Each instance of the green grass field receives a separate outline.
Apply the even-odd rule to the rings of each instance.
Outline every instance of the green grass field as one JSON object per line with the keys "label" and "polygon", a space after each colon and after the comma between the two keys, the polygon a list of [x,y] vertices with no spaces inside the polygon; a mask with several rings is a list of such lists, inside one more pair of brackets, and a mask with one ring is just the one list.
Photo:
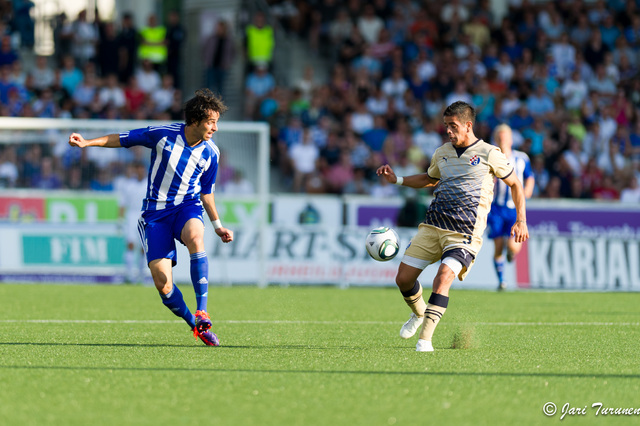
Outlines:
{"label": "green grass field", "polygon": [[[605,407],[640,408],[640,293],[580,293],[452,291],[450,306],[434,335],[435,353],[415,353],[415,339],[401,340],[397,331],[410,314],[397,289],[310,287],[275,288],[236,287],[212,288],[208,303],[222,346],[214,349],[194,340],[187,327],[162,306],[155,290],[150,287],[57,285],[0,285],[0,425],[437,425],[539,425],[559,423],[563,404],[587,410],[585,415],[566,417],[563,422],[574,424],[638,424],[640,416],[597,416],[591,404],[601,401]],[[544,403],[555,402],[559,413],[549,418],[542,413]],[[181,286],[190,307],[195,300],[191,286]]]}

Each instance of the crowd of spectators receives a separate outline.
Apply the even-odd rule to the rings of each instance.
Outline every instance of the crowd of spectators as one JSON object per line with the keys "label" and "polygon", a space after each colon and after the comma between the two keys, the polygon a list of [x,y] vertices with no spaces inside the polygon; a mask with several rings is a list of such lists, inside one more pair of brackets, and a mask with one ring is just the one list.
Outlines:
{"label": "crowd of spectators", "polygon": [[[133,14],[124,13],[120,22],[101,20],[97,8],[90,19],[87,10],[81,11],[75,19],[69,20],[63,12],[52,20],[54,54],[49,56],[33,55],[34,41],[34,23],[29,11],[34,5],[31,1],[22,1],[23,6],[13,8],[4,1],[0,22],[0,116],[11,117],[66,118],[90,119],[183,120],[183,105],[181,51],[186,40],[186,33],[177,11],[170,11],[164,24],[153,14],[149,15],[146,25],[136,28]],[[32,131],[29,137],[16,143],[0,144],[0,188],[22,188],[115,191],[119,177],[128,172],[127,164],[133,161],[149,162],[148,158],[138,149],[103,152],[79,151],[68,146],[65,134],[57,134],[52,143],[49,132]],[[205,74],[204,83],[219,93],[224,93],[222,70],[227,71],[235,55],[225,22],[219,21],[219,29],[204,45],[203,54]],[[242,194],[254,193],[254,188],[241,171],[228,166],[223,161],[219,175],[222,190]],[[3,139],[8,142],[11,135],[3,134]]]}
{"label": "crowd of spectators", "polygon": [[[180,68],[171,65],[179,55],[186,34],[175,11],[170,13],[166,25],[159,24],[155,15],[148,16],[148,24],[138,29],[131,14],[124,14],[118,26],[114,22],[101,20],[96,9],[94,17],[90,21],[86,10],[81,11],[75,19],[69,20],[63,12],[52,21],[55,54],[49,56],[33,55],[33,25],[20,24],[21,11],[8,8],[0,20],[0,116],[17,117],[104,119],[182,120],[182,100]],[[75,189],[112,190],[114,175],[125,168],[123,164],[112,164],[88,155],[76,155],[58,144],[34,143],[25,143],[0,145],[0,187],[20,187],[46,189]]]}
{"label": "crowd of spectators", "polygon": [[[389,162],[400,176],[425,171],[435,149],[446,139],[441,116],[444,107],[459,99],[477,107],[476,134],[489,142],[492,129],[499,123],[507,123],[514,129],[514,147],[529,154],[536,179],[535,197],[617,199],[640,203],[640,11],[636,0],[537,2],[510,0],[508,13],[498,20],[487,1],[452,0],[445,2],[402,0],[323,0],[309,1],[271,0],[269,14],[256,13],[244,30],[247,68],[244,119],[267,121],[271,124],[271,163],[280,170],[284,187],[295,192],[394,196],[405,190],[376,177],[374,171],[380,165]],[[117,118],[182,120],[181,70],[174,65],[186,36],[177,13],[170,14],[165,27],[152,15],[144,28],[135,29],[131,15],[125,14],[119,23],[101,21],[99,17],[89,22],[85,11],[70,21],[62,14],[54,23],[55,56],[36,58],[27,70],[20,56],[14,16],[4,12],[0,21],[0,116],[32,117]],[[70,158],[49,151],[47,145],[0,145],[0,186],[20,187],[109,189],[108,175],[98,163],[87,176],[86,157]],[[281,30],[304,41],[328,66],[328,81],[317,81],[312,67],[307,67],[298,81],[284,82],[274,79],[274,51],[287,47],[275,43],[274,31]],[[221,21],[202,51],[207,84],[223,93],[226,76],[237,55],[228,24]],[[242,175],[231,170],[222,174],[240,179]]]}
{"label": "crowd of spectators", "polygon": [[283,172],[288,186],[295,192],[348,194],[353,193],[392,196],[402,190],[376,177],[374,171],[380,164],[389,163],[402,175],[425,171],[435,149],[446,139],[441,116],[444,107],[457,100],[467,101],[477,109],[476,134],[490,142],[492,128],[504,122],[514,129],[514,147],[529,154],[536,178],[535,197],[554,198],[588,198],[640,202],[640,75],[640,8],[635,0],[612,0],[547,2],[509,1],[509,10],[501,20],[495,17],[488,1],[453,0],[444,2],[402,0],[348,1],[324,0],[315,2],[272,0],[271,9],[286,32],[307,41],[310,47],[330,64],[329,81],[317,82],[310,69],[300,81],[275,86],[266,67],[256,70],[249,78],[271,82],[252,92],[254,86],[247,80],[248,95],[253,101],[247,117],[272,123],[272,158]]}

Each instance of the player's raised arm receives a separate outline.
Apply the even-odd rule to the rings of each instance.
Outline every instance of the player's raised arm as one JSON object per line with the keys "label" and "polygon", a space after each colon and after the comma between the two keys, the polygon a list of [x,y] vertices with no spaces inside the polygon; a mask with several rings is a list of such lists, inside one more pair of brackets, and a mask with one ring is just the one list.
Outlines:
{"label": "player's raised arm", "polygon": [[121,147],[120,138],[119,134],[116,133],[103,136],[93,139],[86,140],[81,134],[77,133],[72,133],[69,138],[69,145],[83,148],[89,146],[96,146],[101,147],[114,148]]}
{"label": "player's raised arm", "polygon": [[529,237],[528,228],[526,222],[525,193],[521,183],[515,174],[516,173],[511,173],[508,177],[503,179],[504,183],[508,185],[511,189],[512,194],[512,198],[516,207],[516,215],[517,213],[516,221],[511,230],[511,235],[514,236],[516,242],[519,243],[526,241]]}
{"label": "player's raised arm", "polygon": [[378,176],[382,176],[390,183],[409,187],[418,189],[435,185],[438,181],[432,178],[426,173],[419,174],[403,177],[397,177],[389,164],[386,164],[378,168],[376,172]]}
{"label": "player's raised arm", "polygon": [[215,232],[221,239],[225,243],[233,241],[233,231],[223,227],[221,222],[215,205],[215,200],[213,192],[208,194],[201,193],[200,196],[201,201],[206,212],[214,227]]}

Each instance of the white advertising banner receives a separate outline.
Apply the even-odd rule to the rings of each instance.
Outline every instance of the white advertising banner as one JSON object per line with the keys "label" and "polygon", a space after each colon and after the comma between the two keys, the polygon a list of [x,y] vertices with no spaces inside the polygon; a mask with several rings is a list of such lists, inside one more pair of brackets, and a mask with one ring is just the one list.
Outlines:
{"label": "white advertising banner", "polygon": [[[313,197],[274,197],[274,220],[277,213],[280,220],[260,231],[255,201],[249,200],[221,201],[219,208],[224,223],[235,232],[235,242],[222,245],[210,226],[205,227],[205,246],[210,262],[210,282],[214,284],[256,284],[264,281],[274,284],[331,284],[343,286],[394,286],[395,276],[405,248],[417,228],[395,228],[400,237],[401,251],[396,258],[388,262],[377,262],[367,256],[364,243],[367,234],[373,227],[388,220],[400,206],[378,200],[341,204],[339,198]],[[590,203],[530,203],[527,218],[531,237],[513,264],[506,264],[506,279],[512,288],[640,291],[640,208]],[[0,222],[0,281],[122,282],[124,270],[123,257],[125,244],[115,223],[52,223]],[[494,289],[498,285],[493,265],[493,241],[487,238],[465,282],[455,281],[454,288]],[[174,270],[175,282],[190,283],[189,258],[187,248],[178,243],[178,263]],[[296,219],[309,204],[319,211],[319,224],[303,225]],[[428,288],[439,265],[431,265],[421,274],[420,281]],[[340,226],[345,204],[349,222],[357,221],[359,225]]]}
{"label": "white advertising banner", "polygon": [[[235,229],[235,241],[230,244],[223,244],[211,234],[207,234],[205,243],[210,262],[210,282],[223,284],[236,283],[256,284],[260,273],[266,274],[268,282],[276,284],[333,284],[341,286],[394,286],[396,273],[404,251],[417,228],[396,228],[400,238],[401,253],[394,259],[387,262],[378,262],[370,258],[365,249],[365,238],[371,228],[359,227],[341,228],[337,227],[288,225],[290,226],[271,226],[266,233],[267,239],[265,246],[267,256],[265,271],[261,272],[258,257],[258,235],[255,229]],[[491,241],[487,241],[470,273],[464,282],[456,281],[455,288],[495,289],[497,285],[492,259],[493,245]],[[174,269],[175,279],[179,282],[189,282],[189,257],[185,250],[179,250],[178,264]],[[419,279],[429,288],[439,264],[428,266]],[[506,278],[515,283],[514,265],[507,265]]]}

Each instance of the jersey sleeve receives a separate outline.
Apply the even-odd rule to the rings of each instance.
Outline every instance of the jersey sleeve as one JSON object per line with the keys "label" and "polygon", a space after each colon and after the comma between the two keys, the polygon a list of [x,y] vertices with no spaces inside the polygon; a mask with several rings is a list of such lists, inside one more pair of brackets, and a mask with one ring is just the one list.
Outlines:
{"label": "jersey sleeve", "polygon": [[120,133],[120,143],[122,147],[129,148],[135,146],[144,146],[148,148],[153,148],[157,144],[158,140],[154,136],[152,130],[148,127],[146,128],[136,129]]}
{"label": "jersey sleeve", "polygon": [[496,147],[489,152],[488,158],[488,162],[490,167],[492,171],[495,176],[501,179],[507,178],[513,171],[513,165],[511,165],[506,157],[499,148]]}
{"label": "jersey sleeve", "polygon": [[427,171],[427,175],[431,178],[433,179],[440,180],[441,176],[441,174],[436,160],[437,150],[434,154],[431,159],[430,165]]}
{"label": "jersey sleeve", "polygon": [[212,193],[215,189],[215,183],[217,175],[219,159],[218,155],[213,155],[210,159],[209,167],[203,173],[200,181],[201,187],[201,193],[208,194]]}

